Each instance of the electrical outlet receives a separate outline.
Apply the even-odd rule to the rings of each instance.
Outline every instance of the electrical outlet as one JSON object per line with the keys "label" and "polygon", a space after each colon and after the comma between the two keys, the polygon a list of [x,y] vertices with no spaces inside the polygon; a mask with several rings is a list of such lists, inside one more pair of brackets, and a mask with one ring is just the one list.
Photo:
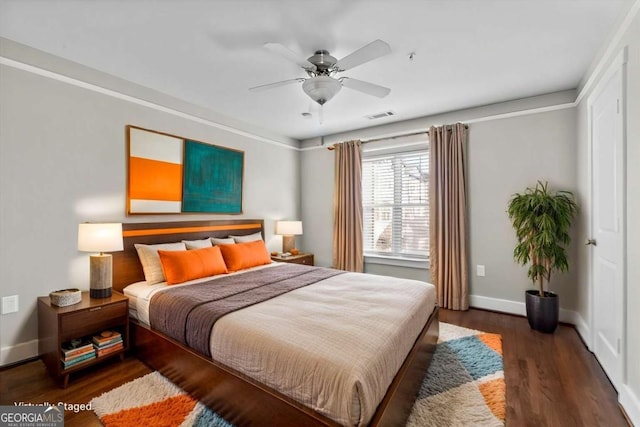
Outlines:
{"label": "electrical outlet", "polygon": [[7,314],[11,313],[18,312],[19,308],[19,299],[18,295],[14,295],[12,296],[2,297],[2,314]]}
{"label": "electrical outlet", "polygon": [[483,265],[477,265],[476,270],[476,275],[482,277],[486,276],[485,275],[485,266]]}

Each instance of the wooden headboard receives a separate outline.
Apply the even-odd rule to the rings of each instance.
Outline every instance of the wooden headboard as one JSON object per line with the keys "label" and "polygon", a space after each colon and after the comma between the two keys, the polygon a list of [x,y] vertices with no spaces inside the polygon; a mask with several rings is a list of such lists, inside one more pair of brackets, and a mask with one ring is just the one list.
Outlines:
{"label": "wooden headboard", "polygon": [[183,240],[197,240],[209,237],[225,237],[231,235],[247,235],[261,231],[264,239],[264,220],[242,219],[237,220],[188,221],[176,222],[132,223],[122,223],[124,250],[112,253],[113,259],[113,289],[121,293],[123,288],[132,283],[144,280],[144,274],[134,244],[138,243],[153,244],[179,242]]}

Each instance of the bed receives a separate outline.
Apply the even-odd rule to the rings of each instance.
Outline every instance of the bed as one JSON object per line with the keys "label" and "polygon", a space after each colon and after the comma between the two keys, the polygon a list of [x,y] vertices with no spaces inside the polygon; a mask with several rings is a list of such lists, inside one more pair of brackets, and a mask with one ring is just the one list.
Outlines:
{"label": "bed", "polygon": [[[404,345],[388,337],[383,323],[376,324],[376,319],[388,317],[386,313],[373,313],[369,318],[349,320],[346,312],[358,312],[357,308],[326,313],[307,311],[319,299],[346,294],[364,296],[354,298],[365,314],[386,304],[368,300],[377,298],[405,300],[411,306],[417,298],[410,292],[423,293],[426,286],[400,280],[347,273],[330,273],[328,277],[277,297],[226,315],[215,323],[208,348],[192,345],[196,350],[167,333],[158,332],[149,326],[149,301],[155,292],[167,299],[161,282],[157,290],[149,293],[149,286],[130,286],[126,292],[133,300],[131,305],[134,309],[132,327],[133,346],[137,357],[206,404],[235,425],[402,425],[406,420],[434,350],[438,334],[438,311],[434,301],[417,306],[410,322],[403,323]],[[145,280],[134,243],[154,244],[232,235],[249,235],[263,230],[263,220],[230,220],[225,221],[195,221],[164,223],[139,223],[123,224],[124,252],[114,253],[114,289],[122,292],[126,286]],[[381,373],[374,363],[372,384],[388,375],[388,382],[382,381],[382,391],[364,392],[370,388],[365,377],[356,379],[357,394],[332,392],[321,380],[321,372],[338,380],[341,371],[333,371],[335,362],[331,357],[341,345],[331,349],[332,343],[315,331],[328,328],[334,317],[336,322],[332,335],[338,341],[346,336],[340,335],[341,323],[371,322],[371,328],[365,323],[359,326],[365,332],[363,344],[350,349],[356,359],[392,359],[397,372]],[[304,400],[306,391],[295,392],[303,376],[288,380],[283,366],[297,363],[282,363],[283,352],[294,361],[311,357],[312,366],[316,366],[314,375],[307,375],[310,387],[320,388],[326,401],[319,405]],[[282,330],[287,342],[280,359],[271,360],[259,354],[255,343],[270,335],[272,330]],[[235,280],[233,287],[250,277],[279,274],[308,274],[295,270],[291,264],[271,264],[236,273],[239,278],[225,277],[221,280]],[[308,318],[311,322],[303,328],[309,336],[297,335],[288,316],[298,319]],[[390,282],[389,286],[398,286],[387,295],[373,293],[377,281]],[[380,355],[367,353],[369,341],[374,348],[385,348]],[[406,292],[397,292],[400,286],[412,289]],[[277,317],[283,307],[289,315]],[[392,317],[392,323],[405,322]],[[269,370],[271,377],[260,375]],[[186,284],[184,289],[197,287]]]}

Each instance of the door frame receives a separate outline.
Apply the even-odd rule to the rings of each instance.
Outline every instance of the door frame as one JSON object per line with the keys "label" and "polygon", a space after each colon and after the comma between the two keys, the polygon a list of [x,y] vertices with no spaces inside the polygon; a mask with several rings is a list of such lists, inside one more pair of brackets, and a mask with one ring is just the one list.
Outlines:
{"label": "door frame", "polygon": [[[611,75],[620,71],[620,101],[619,105],[622,123],[621,130],[622,169],[621,210],[620,224],[621,238],[621,252],[622,302],[621,320],[622,326],[621,331],[620,356],[620,378],[621,384],[613,384],[620,396],[622,385],[627,383],[627,326],[626,322],[627,316],[626,296],[627,292],[627,240],[626,231],[627,227],[626,202],[627,187],[626,182],[627,173],[626,154],[626,125],[627,121],[626,112],[626,79],[627,47],[625,46],[616,56],[606,71],[599,79],[594,89],[589,95],[587,101],[588,176],[588,207],[589,213],[588,226],[589,238],[595,237],[594,222],[594,194],[593,131],[592,112],[594,100],[600,95]],[[588,266],[589,272],[588,277],[589,299],[589,339],[588,348],[593,353],[595,348],[596,332],[594,322],[595,306],[594,295],[595,291],[594,278],[594,260],[593,251],[590,247],[588,251]]]}

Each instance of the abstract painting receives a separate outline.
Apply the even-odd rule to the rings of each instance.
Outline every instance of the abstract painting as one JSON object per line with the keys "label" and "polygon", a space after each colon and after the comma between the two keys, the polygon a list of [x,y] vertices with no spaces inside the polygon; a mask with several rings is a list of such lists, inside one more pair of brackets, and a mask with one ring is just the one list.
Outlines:
{"label": "abstract painting", "polygon": [[231,214],[242,214],[243,161],[244,152],[189,140],[186,139],[184,149],[184,170],[182,212],[207,212]]}
{"label": "abstract painting", "polygon": [[149,131],[129,126],[129,166],[128,189],[128,214],[158,213],[181,213],[183,164],[183,139],[164,134]]}
{"label": "abstract painting", "polygon": [[128,148],[127,214],[219,213],[224,214],[242,214],[242,197],[244,152],[132,126],[127,126]]}

